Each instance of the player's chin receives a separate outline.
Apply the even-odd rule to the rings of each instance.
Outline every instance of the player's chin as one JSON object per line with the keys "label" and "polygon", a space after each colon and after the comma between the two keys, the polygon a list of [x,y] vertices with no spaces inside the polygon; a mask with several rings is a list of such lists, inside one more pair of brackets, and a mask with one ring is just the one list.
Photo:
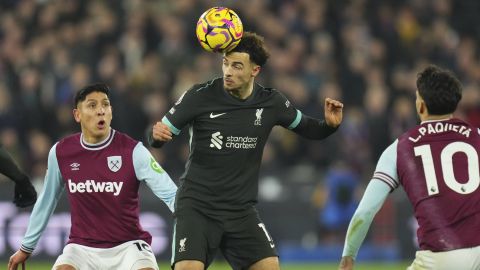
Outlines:
{"label": "player's chin", "polygon": [[108,125],[97,125],[93,128],[92,133],[96,136],[102,137],[109,133],[110,130],[110,126]]}
{"label": "player's chin", "polygon": [[233,81],[225,80],[223,81],[224,89],[231,90],[236,88],[234,83]]}

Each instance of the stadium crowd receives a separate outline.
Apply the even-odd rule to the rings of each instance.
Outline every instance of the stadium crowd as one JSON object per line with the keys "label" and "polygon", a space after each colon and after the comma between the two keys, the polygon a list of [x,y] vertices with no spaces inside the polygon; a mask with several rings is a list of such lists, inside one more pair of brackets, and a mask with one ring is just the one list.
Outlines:
{"label": "stadium crowd", "polygon": [[[264,35],[272,56],[259,79],[263,85],[276,88],[285,93],[296,107],[309,115],[322,116],[324,97],[336,98],[345,103],[344,123],[335,135],[322,142],[308,141],[281,129],[274,130],[265,151],[262,173],[274,175],[289,169],[295,170],[296,177],[314,175],[307,180],[312,185],[328,183],[322,179],[326,171],[341,167],[354,172],[363,186],[369,181],[372,168],[381,153],[395,138],[417,122],[413,100],[415,96],[416,73],[429,62],[455,71],[464,85],[464,96],[457,116],[476,125],[480,125],[480,64],[478,54],[480,35],[479,23],[480,2],[473,0],[458,1],[448,0],[369,0],[336,1],[332,0],[245,0],[241,1],[177,0],[125,0],[121,1],[69,0],[2,0],[0,4],[0,141],[26,171],[40,184],[45,174],[48,152],[52,143],[65,135],[78,130],[70,115],[75,91],[89,83],[99,81],[109,84],[113,91],[112,104],[115,116],[112,127],[144,141],[146,132],[190,86],[221,75],[220,56],[202,51],[195,36],[196,21],[203,11],[214,5],[231,7],[240,15],[245,29]],[[185,138],[155,152],[159,161],[174,179],[181,174],[188,149]],[[324,199],[316,197],[315,201],[320,207]]]}

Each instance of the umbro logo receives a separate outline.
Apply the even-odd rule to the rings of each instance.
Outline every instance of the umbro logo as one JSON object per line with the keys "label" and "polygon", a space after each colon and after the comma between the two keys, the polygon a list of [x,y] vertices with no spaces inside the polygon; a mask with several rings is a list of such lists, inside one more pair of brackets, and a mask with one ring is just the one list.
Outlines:
{"label": "umbro logo", "polygon": [[76,162],[72,163],[70,165],[72,171],[74,171],[79,170],[80,164]]}
{"label": "umbro logo", "polygon": [[210,115],[210,118],[216,118],[225,114],[227,113],[213,114],[213,111]]}

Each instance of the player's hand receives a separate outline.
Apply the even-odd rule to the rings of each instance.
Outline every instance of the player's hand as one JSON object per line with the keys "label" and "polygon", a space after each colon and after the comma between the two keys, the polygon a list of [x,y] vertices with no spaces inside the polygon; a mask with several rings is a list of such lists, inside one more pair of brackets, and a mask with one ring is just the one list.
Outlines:
{"label": "player's hand", "polygon": [[8,263],[8,270],[15,270],[19,269],[17,267],[22,264],[29,258],[31,254],[25,252],[21,250],[19,250],[11,256]]}
{"label": "player's hand", "polygon": [[24,208],[32,205],[36,203],[37,198],[37,194],[34,187],[33,186],[28,177],[27,177],[15,182],[14,196],[13,203],[18,207]]}
{"label": "player's hand", "polygon": [[342,257],[338,270],[352,270],[354,265],[354,261],[352,257],[350,256],[346,256]]}
{"label": "player's hand", "polygon": [[153,131],[152,136],[154,140],[163,142],[167,142],[171,140],[172,140],[172,134],[168,126],[162,122],[157,122],[153,127]]}
{"label": "player's hand", "polygon": [[339,126],[342,121],[343,117],[343,103],[339,102],[339,101],[328,98],[326,98],[325,101],[325,120],[328,125],[328,126],[333,127],[335,128]]}

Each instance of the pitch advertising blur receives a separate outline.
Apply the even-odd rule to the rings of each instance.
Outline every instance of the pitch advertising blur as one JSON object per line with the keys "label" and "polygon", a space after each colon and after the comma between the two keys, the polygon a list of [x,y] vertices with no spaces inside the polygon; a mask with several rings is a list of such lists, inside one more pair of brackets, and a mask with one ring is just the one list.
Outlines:
{"label": "pitch advertising blur", "polygon": [[[26,231],[30,215],[30,211],[23,211],[18,209],[10,202],[0,201],[0,258],[7,258],[20,247],[24,235]],[[32,256],[45,257],[56,257],[61,253],[68,239],[71,223],[69,211],[57,211],[52,215],[44,232]],[[151,233],[152,237],[152,250],[158,258],[168,258],[168,254],[170,243],[170,227],[165,219],[170,217],[164,217],[160,214],[152,211],[145,211],[140,213],[140,222],[143,228]],[[107,224],[96,224],[93,226],[110,226]]]}

